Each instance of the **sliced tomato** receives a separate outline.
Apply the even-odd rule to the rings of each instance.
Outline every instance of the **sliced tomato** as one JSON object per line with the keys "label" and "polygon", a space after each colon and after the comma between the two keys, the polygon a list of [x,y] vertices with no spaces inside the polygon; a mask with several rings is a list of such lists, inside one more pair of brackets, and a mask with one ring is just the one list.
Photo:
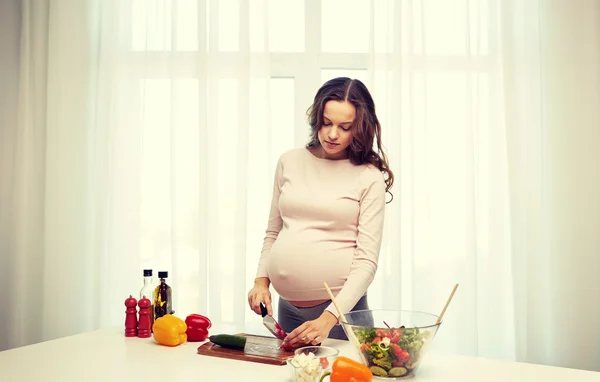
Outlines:
{"label": "sliced tomato", "polygon": [[410,357],[410,353],[409,353],[405,350],[401,350],[397,355],[400,360],[405,361],[409,359]]}

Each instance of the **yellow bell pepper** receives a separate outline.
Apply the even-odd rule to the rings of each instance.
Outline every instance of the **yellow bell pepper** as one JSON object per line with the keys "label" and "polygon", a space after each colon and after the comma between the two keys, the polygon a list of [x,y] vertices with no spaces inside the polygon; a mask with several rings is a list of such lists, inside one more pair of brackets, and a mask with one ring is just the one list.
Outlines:
{"label": "yellow bell pepper", "polygon": [[160,344],[168,346],[177,346],[187,342],[187,333],[186,335],[187,326],[185,322],[179,318],[170,314],[166,314],[155,321],[153,325],[153,338]]}

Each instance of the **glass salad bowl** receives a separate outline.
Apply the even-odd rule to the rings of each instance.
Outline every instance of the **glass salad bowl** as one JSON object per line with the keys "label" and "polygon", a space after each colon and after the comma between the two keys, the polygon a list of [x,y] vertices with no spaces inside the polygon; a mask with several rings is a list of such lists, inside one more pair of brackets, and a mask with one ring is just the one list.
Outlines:
{"label": "glass salad bowl", "polygon": [[363,363],[368,366],[372,373],[377,379],[392,380],[399,380],[413,377],[435,335],[441,324],[435,324],[439,316],[417,311],[389,310],[360,310],[344,314],[346,322],[340,322],[349,340],[356,348]]}

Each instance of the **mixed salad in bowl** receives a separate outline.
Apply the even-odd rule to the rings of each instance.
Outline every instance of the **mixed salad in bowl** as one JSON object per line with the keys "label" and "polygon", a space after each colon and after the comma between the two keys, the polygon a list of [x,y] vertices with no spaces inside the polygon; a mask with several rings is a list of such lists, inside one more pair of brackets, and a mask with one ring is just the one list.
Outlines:
{"label": "mixed salad in bowl", "polygon": [[[354,343],[364,364],[368,366],[374,376],[386,379],[403,379],[412,377],[420,364],[428,346],[435,336],[440,324],[436,324],[437,316],[421,312],[405,311],[366,310],[352,312],[345,315],[347,323],[341,323],[350,341]],[[394,326],[394,324],[404,322],[404,325]],[[393,323],[391,327],[388,322]]]}

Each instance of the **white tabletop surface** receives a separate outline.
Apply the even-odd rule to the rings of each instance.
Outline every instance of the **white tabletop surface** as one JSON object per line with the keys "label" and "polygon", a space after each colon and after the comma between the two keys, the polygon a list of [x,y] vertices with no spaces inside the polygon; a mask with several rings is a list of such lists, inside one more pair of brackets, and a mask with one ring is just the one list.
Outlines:
{"label": "white tabletop surface", "polygon": [[[170,381],[284,381],[290,381],[291,373],[287,366],[276,366],[197,355],[198,342],[189,342],[174,348],[158,345],[153,339],[125,338],[121,329],[106,329],[0,352],[0,381],[14,382],[27,381],[61,382],[90,381]],[[506,362],[463,356],[437,354],[432,351],[425,356],[417,375],[410,381],[463,381],[467,382],[494,381],[594,382],[600,382],[600,373],[512,362]],[[347,341],[326,340],[323,344],[340,349],[340,354],[355,359],[359,357]]]}

